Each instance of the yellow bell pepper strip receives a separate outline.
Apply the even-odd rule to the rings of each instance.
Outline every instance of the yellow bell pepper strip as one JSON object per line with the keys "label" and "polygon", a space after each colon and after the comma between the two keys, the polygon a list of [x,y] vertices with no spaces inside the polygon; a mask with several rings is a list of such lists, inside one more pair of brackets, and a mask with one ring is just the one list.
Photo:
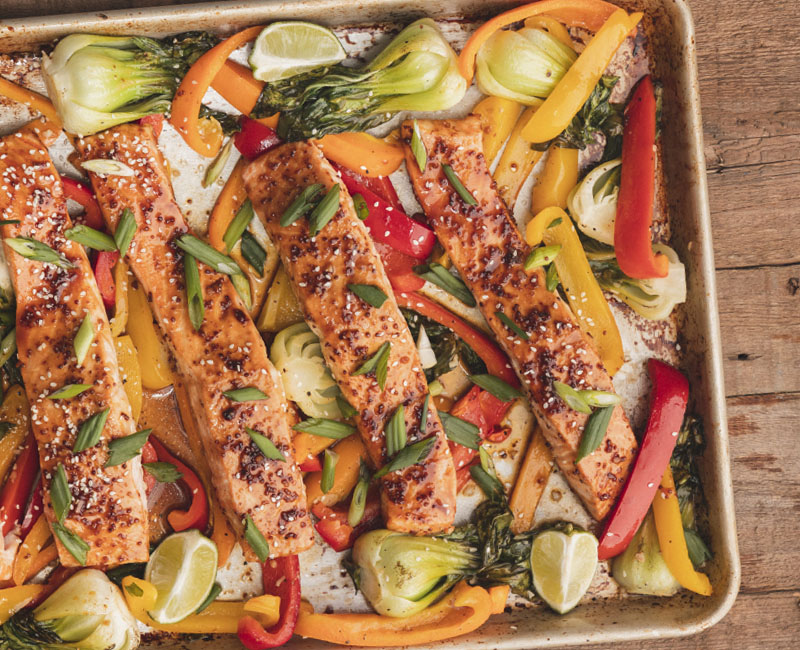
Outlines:
{"label": "yellow bell pepper strip", "polygon": [[338,443],[334,448],[339,457],[336,465],[334,482],[331,488],[327,493],[323,493],[321,486],[322,471],[310,472],[305,479],[307,502],[310,507],[319,502],[327,506],[331,506],[345,499],[355,486],[358,481],[360,464],[361,460],[367,461],[367,452],[364,444],[359,436],[351,435]]}
{"label": "yellow bell pepper strip", "polygon": [[39,113],[45,117],[50,122],[52,126],[58,129],[62,129],[62,123],[52,102],[46,97],[38,93],[0,77],[0,95],[4,96],[17,102],[24,104],[34,111]]}
{"label": "yellow bell pepper strip", "polygon": [[541,232],[544,242],[548,245],[560,244],[562,248],[554,263],[571,307],[577,318],[582,329],[591,335],[606,369],[612,377],[624,363],[624,353],[621,338],[611,310],[591,269],[572,221],[560,206],[565,206],[568,193],[574,187],[577,176],[578,155],[575,149],[551,146],[542,174],[533,191],[532,208],[545,210],[549,213],[545,216],[537,215],[534,220],[550,224],[560,216],[562,222]]}
{"label": "yellow bell pepper strip", "polygon": [[488,591],[492,601],[492,608],[491,613],[492,615],[501,614],[504,612],[506,604],[510,591],[510,585],[500,585],[488,589]]}
{"label": "yellow bell pepper strip", "polygon": [[[277,270],[267,295],[266,301],[257,322],[257,328],[263,333],[270,333],[277,332],[293,324],[301,322],[303,318],[303,312],[291,286],[290,280],[282,264]],[[316,435],[311,438],[318,438]],[[325,446],[330,446],[331,442]]]}
{"label": "yellow bell pepper strip", "polygon": [[16,452],[24,442],[30,426],[30,412],[27,398],[21,386],[15,385],[9,388],[0,407],[0,421],[9,422],[13,425],[0,440],[0,485],[4,480],[16,457]]}
{"label": "yellow bell pepper strip", "polygon": [[574,50],[574,44],[568,31],[561,22],[550,16],[544,15],[536,15],[525,20],[524,24],[526,28],[535,28],[544,30],[568,47]]}
{"label": "yellow bell pepper strip", "polygon": [[540,211],[530,220],[526,226],[525,235],[526,242],[532,247],[540,245],[543,238],[544,232],[550,225],[554,221],[559,217],[559,212],[545,208]]}
{"label": "yellow bell pepper strip", "polygon": [[525,181],[542,156],[544,152],[532,149],[529,142],[522,137],[521,131],[536,110],[536,107],[528,107],[521,115],[511,134],[493,175],[499,194],[510,210],[512,210],[517,197]]}
{"label": "yellow bell pepper strip", "polygon": [[480,115],[483,119],[483,147],[484,155],[487,165],[491,165],[517,122],[521,109],[521,105],[509,99],[497,97],[485,97],[473,108],[472,113]]}
{"label": "yellow bell pepper strip", "polygon": [[418,614],[405,618],[395,618],[372,614],[317,614],[308,603],[303,602],[295,631],[297,635],[336,644],[359,646],[371,646],[383,648],[426,644],[467,634],[483,625],[495,609],[495,603],[488,591],[480,587],[471,587],[462,580],[448,596]]}
{"label": "yellow bell pepper strip", "polygon": [[174,383],[174,379],[170,368],[168,352],[156,328],[147,298],[141,287],[130,284],[128,300],[129,304],[128,334],[132,340],[138,354],[141,374],[141,380],[143,387],[152,390],[158,390]]}
{"label": "yellow bell pepper strip", "polygon": [[131,337],[125,334],[115,339],[115,348],[126,394],[130,403],[134,421],[138,421],[141,413],[143,402],[142,377],[138,352]]}
{"label": "yellow bell pepper strip", "polygon": [[475,58],[482,45],[499,29],[537,15],[546,14],[572,27],[581,27],[593,32],[597,32],[617,7],[601,0],[543,0],[511,9],[489,20],[473,33],[463,48],[459,57],[459,71],[468,83],[472,81],[475,70]]}
{"label": "yellow bell pepper strip", "polygon": [[589,97],[618,48],[631,31],[635,29],[642,16],[641,12],[629,15],[624,10],[619,9],[611,15],[522,130],[522,137],[530,142],[539,143],[546,142],[555,138],[565,129]]}
{"label": "yellow bell pepper strip", "polygon": [[0,589],[0,624],[5,623],[13,614],[22,609],[31,603],[46,589],[46,585],[25,585],[23,586],[17,586],[4,589]]}
{"label": "yellow bell pepper strip", "polygon": [[16,586],[23,585],[27,578],[31,568],[40,552],[47,542],[51,539],[52,535],[50,528],[45,517],[39,516],[32,528],[19,548],[13,566],[12,578]]}
{"label": "yellow bell pepper strip", "polygon": [[114,317],[110,320],[110,324],[112,336],[117,337],[124,333],[127,325],[128,317],[128,295],[129,275],[127,266],[121,257],[117,261],[114,268],[115,298],[115,304]]}
{"label": "yellow bell pepper strip", "polygon": [[155,630],[181,634],[236,634],[239,619],[248,614],[257,614],[264,624],[271,625],[277,622],[280,603],[280,598],[267,595],[261,596],[242,602],[215,601],[200,613],[191,615],[177,623],[169,624],[158,624],[149,616],[148,611],[154,607],[157,596],[157,591],[153,583],[127,575],[122,581],[122,590],[128,606],[134,618]]}
{"label": "yellow bell pepper strip", "polygon": [[183,79],[175,94],[172,104],[170,122],[192,149],[202,156],[215,157],[221,148],[222,140],[222,131],[215,119],[216,128],[208,128],[212,120],[201,120],[199,115],[203,97],[230,55],[238,48],[257,37],[264,27],[256,26],[243,30],[223,41],[202,55],[191,67]]}
{"label": "yellow bell pepper strip", "polygon": [[56,544],[52,543],[47,546],[43,549],[33,558],[24,581],[28,582],[47,566],[58,559],[58,552]]}
{"label": "yellow bell pepper strip", "polygon": [[212,507],[212,533],[210,537],[217,547],[218,555],[218,568],[224,567],[227,563],[231,553],[236,543],[236,537],[225,515],[218,502],[215,494],[211,494],[210,499]]}
{"label": "yellow bell pepper strip", "polygon": [[659,541],[660,550],[670,572],[677,581],[685,588],[701,595],[708,596],[712,595],[712,587],[707,576],[695,570],[689,557],[675,485],[671,470],[668,464],[652,504]]}
{"label": "yellow bell pepper strip", "polygon": [[401,143],[393,144],[364,132],[345,132],[347,133],[331,134],[313,142],[322,150],[325,157],[364,176],[374,177],[387,176],[397,170],[404,159],[404,153]]}

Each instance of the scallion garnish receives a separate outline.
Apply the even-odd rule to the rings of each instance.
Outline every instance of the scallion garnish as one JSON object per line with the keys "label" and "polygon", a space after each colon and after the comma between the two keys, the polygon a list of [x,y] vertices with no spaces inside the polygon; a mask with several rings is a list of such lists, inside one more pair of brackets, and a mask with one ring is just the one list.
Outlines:
{"label": "scallion garnish", "polygon": [[347,419],[355,416],[358,414],[358,410],[353,407],[340,393],[335,398],[338,407],[342,415],[342,417]]}
{"label": "scallion garnish", "polygon": [[15,327],[5,335],[0,343],[0,367],[4,366],[11,358],[17,350],[16,333]]}
{"label": "scallion garnish", "polygon": [[431,394],[429,393],[425,398],[422,409],[420,419],[420,423],[419,428],[422,435],[424,436],[427,432],[428,419],[429,405]]}
{"label": "scallion garnish", "polygon": [[303,189],[284,212],[280,220],[281,227],[287,227],[305,215],[312,207],[312,201],[324,187],[322,184],[317,183],[309,186]]}
{"label": "scallion garnish", "polygon": [[445,175],[455,191],[466,204],[472,206],[477,205],[477,201],[474,197],[464,185],[455,172],[449,164],[443,164],[442,167]]}
{"label": "scallion garnish", "polygon": [[359,474],[359,478],[353,492],[348,513],[348,524],[352,527],[357,526],[363,518],[365,510],[366,500],[371,480],[369,468],[364,461],[360,458]]}
{"label": "scallion garnish", "polygon": [[335,471],[339,456],[336,452],[330,449],[326,449],[324,452],[323,466],[320,484],[323,494],[327,494],[333,487],[335,479]]}
{"label": "scallion garnish", "polygon": [[362,221],[366,220],[369,216],[369,208],[367,203],[362,194],[356,193],[352,195],[352,198],[357,217]]}
{"label": "scallion garnish", "polygon": [[84,384],[68,384],[48,395],[48,399],[70,399],[81,394],[92,387],[92,385]]}
{"label": "scallion garnish", "polygon": [[388,375],[388,361],[390,356],[391,346],[391,342],[387,341],[381,345],[379,349],[356,370],[352,374],[352,376],[360,376],[374,371],[377,383],[381,389],[384,389]]}
{"label": "scallion garnish", "polygon": [[558,381],[553,381],[553,387],[560,398],[573,410],[586,414],[592,414],[591,408],[587,402],[577,390],[562,382]]}
{"label": "scallion garnish", "polygon": [[73,342],[73,346],[76,356],[78,367],[82,365],[88,353],[95,336],[94,328],[91,316],[87,313],[78,329]]}
{"label": "scallion garnish", "polygon": [[125,208],[122,213],[118,221],[114,234],[114,238],[117,248],[122,256],[126,255],[130,246],[132,240],[137,230],[137,223],[133,213],[130,209]]}
{"label": "scallion garnish", "polygon": [[105,464],[105,467],[117,466],[132,459],[141,453],[141,449],[147,441],[152,429],[148,428],[126,436],[114,439],[109,442],[109,456]]}
{"label": "scallion garnish", "polygon": [[318,436],[334,439],[342,439],[347,437],[355,432],[355,427],[345,423],[334,420],[322,418],[310,418],[293,426],[293,430]]}
{"label": "scallion garnish", "polygon": [[249,427],[245,427],[245,429],[250,436],[254,443],[266,458],[279,461],[286,462],[286,458],[283,454],[269,438]]}
{"label": "scallion garnish", "polygon": [[244,525],[244,531],[245,539],[258,558],[260,562],[265,562],[269,557],[270,551],[268,543],[263,535],[256,526],[250,514],[245,516]]}
{"label": "scallion garnish", "polygon": [[91,159],[81,163],[83,169],[97,174],[125,176],[134,176],[134,171],[127,165],[119,161],[111,159]]}
{"label": "scallion garnish", "polygon": [[217,598],[222,591],[221,585],[217,582],[215,582],[211,590],[205,600],[201,604],[195,611],[194,614],[198,614],[208,608]]}
{"label": "scallion garnish", "polygon": [[594,452],[600,445],[605,436],[607,429],[615,407],[613,406],[596,409],[587,420],[577,453],[575,462],[577,463],[587,456]]}
{"label": "scallion garnish", "polygon": [[374,478],[378,479],[390,473],[401,470],[416,464],[426,459],[434,445],[436,437],[430,437],[406,446],[400,450],[391,462],[385,465],[376,473]]}
{"label": "scallion garnish", "polygon": [[388,457],[391,458],[407,445],[407,433],[405,419],[405,409],[403,405],[399,405],[385,426],[384,433],[386,445],[386,452]]}
{"label": "scallion garnish", "polygon": [[551,264],[561,251],[562,246],[559,243],[554,245],[537,247],[531,251],[524,264],[525,270],[530,270]]}
{"label": "scallion garnish", "polygon": [[469,378],[474,384],[487,391],[501,401],[506,402],[522,397],[521,391],[513,387],[503,380],[495,376],[488,374],[478,374],[476,375],[470,375]]}
{"label": "scallion garnish", "polygon": [[592,390],[579,390],[578,392],[581,398],[591,407],[602,407],[615,406],[621,403],[621,398],[616,394],[610,391]]}
{"label": "scallion garnish", "polygon": [[204,319],[204,303],[197,261],[192,255],[187,253],[184,257],[184,270],[189,317],[193,327],[197,331],[201,329]]}
{"label": "scallion garnish", "polygon": [[177,247],[189,254],[218,272],[232,276],[237,274],[241,274],[241,270],[234,260],[228,256],[221,253],[206,243],[191,234],[184,234],[176,240]]}
{"label": "scallion garnish", "polygon": [[85,566],[87,561],[88,552],[90,548],[88,544],[74,533],[66,528],[61,522],[53,522],[51,526],[54,533],[67,551],[78,561],[81,566]]}
{"label": "scallion garnish", "polygon": [[62,524],[68,513],[72,498],[65,469],[63,464],[59,463],[54,473],[50,486],[50,493],[52,505],[58,522]]}
{"label": "scallion garnish", "polygon": [[251,201],[246,199],[227,228],[223,236],[223,241],[225,244],[227,253],[230,253],[245,231],[254,217],[254,213]]}
{"label": "scallion garnish", "polygon": [[49,263],[63,269],[73,268],[75,265],[68,260],[49,246],[35,239],[28,237],[19,237],[15,238],[6,238],[3,240],[6,245],[24,258],[45,263]]}
{"label": "scallion garnish", "polygon": [[173,483],[181,479],[183,475],[174,464],[168,462],[158,461],[157,462],[143,463],[141,466],[159,482],[164,483]]}
{"label": "scallion garnish", "polygon": [[526,341],[529,340],[529,335],[523,330],[510,318],[500,311],[496,311],[494,315],[505,325],[521,338],[521,339]]}
{"label": "scallion garnish", "polygon": [[244,387],[239,389],[235,389],[223,392],[224,396],[233,401],[238,402],[255,401],[268,399],[268,396],[259,389],[252,386],[250,387]]}
{"label": "scallion garnish", "polygon": [[372,285],[360,284],[348,284],[347,288],[368,304],[376,308],[381,308],[388,296],[380,289]]}
{"label": "scallion garnish", "polygon": [[506,496],[502,485],[498,479],[490,474],[480,465],[475,465],[470,467],[470,474],[472,478],[490,500],[500,500]]}
{"label": "scallion garnish", "polygon": [[546,288],[551,292],[555,291],[560,281],[557,269],[555,264],[550,264],[547,271],[546,276]]}
{"label": "scallion garnish", "polygon": [[115,240],[107,234],[87,226],[79,224],[71,227],[64,231],[64,236],[71,241],[75,242],[89,248],[100,251],[113,251],[117,250]]}
{"label": "scallion garnish", "polygon": [[550,222],[546,229],[550,229],[555,227],[561,224],[563,221],[562,217],[557,217],[557,218]]}
{"label": "scallion garnish", "polygon": [[241,251],[243,258],[247,261],[250,266],[254,268],[261,278],[264,274],[264,266],[266,261],[267,253],[261,245],[249,231],[244,231],[241,237]]}
{"label": "scallion garnish", "polygon": [[99,440],[111,409],[107,408],[93,415],[81,424],[73,446],[73,453],[78,453],[95,446]]}
{"label": "scallion garnish", "polygon": [[202,185],[205,189],[210,186],[218,179],[230,157],[234,143],[234,139],[231,137],[222,148],[214,161],[208,168],[204,177]]}
{"label": "scallion garnish", "polygon": [[0,220],[0,226],[7,225],[14,225],[19,224],[22,222],[18,219],[10,219],[6,220]]}
{"label": "scallion garnish", "polygon": [[415,274],[427,281],[438,286],[446,291],[468,306],[475,307],[477,303],[474,297],[465,284],[461,279],[455,276],[442,265],[434,262],[414,267]]}
{"label": "scallion garnish", "polygon": [[411,149],[420,171],[424,172],[427,165],[427,152],[424,144],[422,140],[417,120],[413,119],[413,129],[411,141]]}
{"label": "scallion garnish", "polygon": [[475,450],[479,449],[480,441],[480,428],[472,423],[446,413],[439,413],[446,437],[450,440],[465,447]]}
{"label": "scallion garnish", "polygon": [[239,272],[230,276],[230,280],[242,301],[246,309],[249,311],[252,306],[252,299],[249,279],[243,273]]}
{"label": "scallion garnish", "polygon": [[338,183],[331,187],[321,201],[316,205],[309,216],[309,233],[311,237],[316,236],[334,216],[338,211],[340,204],[340,186]]}

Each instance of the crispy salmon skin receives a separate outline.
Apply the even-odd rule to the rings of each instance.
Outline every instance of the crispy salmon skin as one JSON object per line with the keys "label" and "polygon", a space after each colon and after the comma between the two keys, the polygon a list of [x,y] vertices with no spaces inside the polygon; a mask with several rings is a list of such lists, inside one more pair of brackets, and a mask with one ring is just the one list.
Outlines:
{"label": "crispy salmon skin", "polygon": [[[189,231],[173,195],[166,166],[150,126],[127,124],[76,142],[80,159],[115,159],[133,170],[134,176],[91,174],[91,179],[108,226],[113,232],[123,211],[128,208],[135,217],[137,228],[127,256],[128,263],[146,294],[188,393],[219,501],[241,538],[244,522],[249,515],[268,543],[272,556],[294,555],[312,545],[313,537],[300,470],[294,460],[286,402],[280,376],[269,361],[265,345],[229,278],[200,262],[200,280],[205,310],[203,324],[197,332],[190,322],[184,279],[184,257],[175,240]],[[286,459],[267,459],[248,433],[248,429],[267,437]],[[237,402],[224,392],[252,386],[266,395],[265,399]]]}
{"label": "crispy salmon skin", "polygon": [[[403,408],[408,445],[427,437],[436,439],[426,459],[401,471],[392,472],[382,479],[382,503],[387,529],[424,534],[450,530],[455,516],[456,481],[453,461],[436,408],[430,399],[423,432],[420,423],[428,389],[414,341],[396,303],[379,257],[364,225],[357,217],[351,200],[336,172],[312,143],[292,143],[275,148],[249,165],[244,174],[245,185],[255,211],[278,249],[308,323],[321,340],[323,355],[346,399],[358,412],[356,421],[374,467],[380,467],[390,460],[386,448],[385,427],[398,408]],[[285,227],[280,224],[282,215],[304,188],[321,183],[320,197],[339,182],[341,190],[339,208],[317,236],[310,236],[308,218],[302,218]],[[374,372],[358,375],[354,373],[386,343],[390,343],[386,384],[381,388]],[[379,308],[357,296],[348,286],[359,284],[378,288],[387,298]]]}
{"label": "crispy salmon skin", "polygon": [[[544,272],[539,268],[526,271],[523,266],[529,250],[496,189],[483,156],[481,120],[476,115],[462,120],[417,120],[418,129],[427,152],[427,167],[420,171],[410,147],[414,123],[407,121],[401,126],[407,165],[416,194],[438,237],[460,275],[474,295],[483,314],[526,389],[532,407],[561,470],[594,518],[600,520],[608,513],[626,479],[638,445],[621,406],[615,408],[604,439],[596,451],[576,464],[576,454],[588,417],[572,409],[555,393],[554,382],[559,381],[578,389],[613,391],[613,384],[600,359],[591,338],[580,329],[567,304],[546,288]],[[445,176],[443,165],[449,165],[478,204],[468,206]],[[503,321],[508,319],[525,333],[523,338]]]}
{"label": "crispy salmon skin", "polygon": [[[149,546],[145,489],[140,456],[118,466],[106,467],[109,441],[133,434],[136,428],[120,374],[108,320],[87,256],[82,246],[65,238],[65,230],[71,226],[60,178],[43,144],[31,131],[0,138],[0,219],[20,221],[2,225],[3,238],[29,237],[45,244],[65,259],[68,269],[21,256],[6,245],[4,249],[17,297],[16,332],[19,360],[31,411],[32,426],[39,450],[45,498],[45,513],[52,526],[57,520],[52,501],[53,480],[59,464],[65,468],[71,502],[61,525],[88,545],[86,565],[104,567],[147,560]],[[97,443],[82,452],[72,453],[81,424],[107,408],[109,413]],[[93,339],[82,365],[76,358],[73,339],[86,316],[92,321]],[[69,399],[51,399],[47,396],[67,385],[84,384],[92,387]],[[68,568],[81,565],[56,534],[60,563]]]}

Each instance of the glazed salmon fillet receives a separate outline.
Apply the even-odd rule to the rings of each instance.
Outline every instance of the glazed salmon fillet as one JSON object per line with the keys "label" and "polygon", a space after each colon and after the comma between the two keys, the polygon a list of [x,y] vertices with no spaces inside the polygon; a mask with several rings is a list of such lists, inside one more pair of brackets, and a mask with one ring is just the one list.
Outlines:
{"label": "glazed salmon fillet", "polygon": [[[287,403],[280,376],[269,361],[265,344],[228,276],[200,263],[200,281],[205,309],[203,324],[197,332],[191,324],[184,282],[184,257],[175,240],[189,231],[174,197],[165,163],[150,126],[127,124],[78,141],[76,146],[81,160],[114,159],[133,170],[133,176],[89,174],[109,230],[114,231],[125,208],[133,213],[137,226],[126,260],[149,299],[152,311],[176,363],[190,400],[218,499],[241,540],[248,515],[267,541],[272,557],[296,554],[313,544],[312,528],[307,512],[304,484],[293,454]],[[286,461],[265,458],[246,429],[265,435],[283,455]],[[238,402],[222,393],[251,386],[266,394],[266,399]]]}
{"label": "glazed salmon fillet", "polygon": [[[5,245],[4,249],[16,295],[16,335],[21,372],[30,405],[32,426],[39,452],[44,490],[45,515],[51,526],[62,527],[87,544],[85,565],[103,567],[147,560],[149,546],[145,490],[140,455],[118,466],[104,467],[109,455],[109,441],[135,433],[136,427],[120,373],[109,323],[84,247],[65,238],[65,230],[71,227],[61,181],[44,145],[32,132],[24,132],[0,138],[0,219],[20,221],[1,225],[3,238],[31,238],[48,246],[61,257],[60,266],[24,257]],[[72,453],[79,429],[88,419],[108,408],[108,416],[97,443],[82,451]],[[71,498],[68,512],[59,525],[52,503],[53,482],[58,466],[63,465]],[[93,340],[82,364],[78,363],[74,347],[75,336],[86,316],[92,324]],[[55,537],[61,564],[71,568],[82,564],[62,543],[63,531]],[[49,394],[73,384],[90,385],[86,391],[67,399],[49,399]]]}
{"label": "glazed salmon fillet", "polygon": [[[434,436],[433,448],[422,462],[384,476],[381,486],[382,504],[387,529],[422,534],[446,531],[453,527],[456,502],[456,485],[454,465],[438,413],[431,399],[424,430],[419,426],[428,388],[414,340],[396,303],[381,262],[363,222],[358,219],[352,201],[337,174],[316,146],[310,143],[290,143],[273,149],[249,165],[244,175],[246,189],[255,210],[278,249],[308,323],[320,339],[325,360],[347,401],[357,410],[356,423],[375,469],[388,462],[385,427],[398,408],[403,407],[408,444]],[[323,185],[319,197],[339,182],[341,190],[339,209],[318,235],[310,237],[308,218],[301,218],[285,228],[280,225],[281,216],[302,190],[316,183]],[[362,375],[353,374],[386,343],[390,342],[387,379],[382,390],[373,372]],[[366,303],[347,287],[354,284],[371,285],[388,297],[379,308]]]}
{"label": "glazed salmon fillet", "polygon": [[[603,519],[614,503],[626,479],[637,448],[636,440],[621,405],[615,408],[605,437],[598,449],[575,465],[576,455],[588,416],[572,409],[555,393],[554,381],[560,381],[578,389],[614,390],[590,336],[582,331],[566,303],[546,288],[544,271],[539,268],[526,271],[523,266],[529,250],[498,193],[483,157],[481,120],[476,115],[460,120],[417,120],[428,158],[425,170],[421,172],[410,149],[413,124],[407,121],[401,126],[407,165],[417,197],[438,237],[460,275],[470,289],[495,336],[508,355],[527,392],[532,408],[561,470],[594,519]],[[473,207],[464,202],[444,175],[443,165],[448,164],[477,202]],[[526,341],[502,321],[497,312],[502,313],[528,336]]]}

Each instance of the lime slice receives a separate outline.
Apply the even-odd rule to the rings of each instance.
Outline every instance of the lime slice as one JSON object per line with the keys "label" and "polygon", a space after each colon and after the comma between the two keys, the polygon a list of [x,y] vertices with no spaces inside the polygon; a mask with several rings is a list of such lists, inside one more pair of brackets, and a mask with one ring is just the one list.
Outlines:
{"label": "lime slice", "polygon": [[550,529],[539,534],[533,542],[531,552],[531,567],[535,589],[542,599],[557,612],[563,614],[574,608],[586,592],[593,578],[598,561],[597,554],[598,542],[594,535],[568,525],[561,529]]}
{"label": "lime slice", "polygon": [[346,57],[346,52],[334,33],[327,28],[311,23],[299,21],[274,22],[261,31],[255,42],[249,58],[249,62],[255,78],[267,82],[286,78],[326,65],[337,63]]}
{"label": "lime slice", "polygon": [[169,624],[178,622],[195,612],[204,601],[214,586],[217,568],[217,548],[213,542],[195,529],[170,535],[158,546],[151,556],[145,571],[145,579],[154,585],[158,594],[154,608],[147,613],[159,624]]}

